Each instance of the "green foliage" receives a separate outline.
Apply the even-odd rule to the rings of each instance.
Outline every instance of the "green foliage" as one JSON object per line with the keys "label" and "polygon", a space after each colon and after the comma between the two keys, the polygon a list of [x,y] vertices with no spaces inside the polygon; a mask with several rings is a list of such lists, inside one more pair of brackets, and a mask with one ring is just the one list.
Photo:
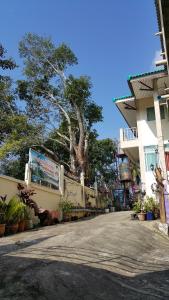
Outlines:
{"label": "green foliage", "polygon": [[79,78],[75,78],[71,74],[67,80],[67,82],[64,94],[65,95],[65,99],[71,104],[71,108],[72,112],[76,115],[76,109],[77,105],[80,110],[84,120],[84,125],[89,129],[91,128],[94,123],[102,121],[103,117],[102,116],[102,107],[97,105],[96,103],[91,100],[91,89],[92,85],[89,77],[85,76],[80,76]]}
{"label": "green foliage", "polygon": [[159,209],[159,205],[155,200],[153,197],[147,197],[147,198],[144,203],[144,208],[145,212],[155,212],[156,208],[157,210]]}
{"label": "green foliage", "polygon": [[12,70],[13,69],[17,66],[16,65],[14,61],[12,60],[14,59],[8,58],[10,59],[5,59],[5,51],[4,47],[0,44],[0,68],[4,69],[2,70],[8,69]]}
{"label": "green foliage", "polygon": [[109,139],[109,138],[101,140],[98,140],[97,137],[96,133],[93,132],[90,136],[89,141],[89,152],[88,157],[89,163],[88,180],[90,184],[94,183],[95,179],[95,175],[96,176],[99,184],[103,186],[105,182],[108,186],[111,186],[117,175],[115,169],[116,171],[115,160],[115,155],[117,150],[117,146],[116,141]]}
{"label": "green foliage", "polygon": [[[3,142],[4,138],[11,130],[11,127],[10,122],[13,116],[17,112],[15,100],[14,93],[12,89],[12,81],[10,77],[9,76],[1,75],[0,73],[0,114],[1,118],[0,127],[0,147]],[[16,66],[12,59],[5,59],[4,55],[5,51],[1,44],[0,46],[0,69],[4,70],[7,69],[14,69]]]}
{"label": "green foliage", "polygon": [[[59,69],[61,71],[65,70],[69,66],[73,66],[71,65],[77,64],[77,59],[71,49],[66,45],[64,43],[56,47],[50,38],[45,38],[36,34],[26,33],[19,45],[19,51],[21,56],[24,60],[25,69],[24,70],[26,76],[30,78],[44,78],[44,74],[48,78],[52,78],[56,73],[54,69]],[[53,64],[54,68],[48,63],[49,60],[51,64]]]}
{"label": "green foliage", "polygon": [[[24,175],[26,153],[28,153],[28,148],[32,145],[32,141],[39,143],[42,130],[42,126],[37,124],[33,121],[28,120],[28,118],[22,113],[16,100],[16,96],[14,91],[12,87],[12,79],[8,76],[4,76],[0,75],[0,114],[1,118],[0,127],[0,151],[1,169],[1,173],[5,173],[7,175],[13,176],[20,179],[23,179]],[[5,53],[4,48],[0,45],[0,67],[2,70],[7,69],[14,69],[16,66],[15,62],[11,59],[5,59],[4,54]]]}
{"label": "green foliage", "polygon": [[6,200],[7,196],[0,196],[0,224],[4,224],[5,222],[5,217],[7,209],[7,205]]}
{"label": "green foliage", "polygon": [[64,201],[61,201],[59,205],[60,209],[62,209],[63,213],[66,213],[64,214],[69,213],[72,211],[73,207],[74,207],[72,202],[67,200],[62,200]]}
{"label": "green foliage", "polygon": [[15,224],[24,219],[25,209],[26,206],[25,205],[23,202],[21,202],[18,196],[15,196],[11,198],[7,206],[6,215],[6,223],[9,224]]}
{"label": "green foliage", "polygon": [[143,201],[139,200],[135,202],[133,206],[133,211],[134,209],[135,213],[140,213],[142,209],[142,202]]}
{"label": "green foliage", "polygon": [[31,208],[27,206],[25,208],[24,215],[24,219],[27,220],[31,220],[32,214]]}
{"label": "green foliage", "polygon": [[[71,75],[66,78],[65,72],[68,67],[77,63],[77,59],[72,51],[67,45],[63,44],[59,46],[55,46],[50,38],[45,38],[30,33],[25,35],[19,46],[20,54],[24,61],[24,71],[27,80],[18,81],[18,94],[21,100],[24,100],[26,104],[26,113],[29,118],[42,122],[46,130],[45,147],[47,143],[53,152],[62,145],[62,151],[66,150],[69,155],[69,162],[65,154],[67,166],[70,162],[71,170],[79,175],[80,171],[86,169],[88,148],[87,145],[88,136],[93,124],[102,120],[102,108],[96,104],[91,99],[91,80],[86,76],[80,76],[78,79]],[[57,142],[60,146],[54,146]],[[57,133],[58,129],[62,136]],[[52,139],[56,141],[51,142]],[[63,132],[65,136],[63,138]]]}
{"label": "green foliage", "polygon": [[102,196],[100,199],[102,205],[105,209],[107,207],[110,201],[110,199],[105,196]]}

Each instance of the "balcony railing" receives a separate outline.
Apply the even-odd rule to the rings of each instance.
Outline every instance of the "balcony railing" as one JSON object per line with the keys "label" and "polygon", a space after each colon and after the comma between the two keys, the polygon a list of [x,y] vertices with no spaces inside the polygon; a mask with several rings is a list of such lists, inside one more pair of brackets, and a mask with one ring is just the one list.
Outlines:
{"label": "balcony railing", "polygon": [[125,141],[129,141],[136,140],[138,137],[138,132],[136,127],[132,127],[134,128],[126,128],[122,129],[122,140]]}

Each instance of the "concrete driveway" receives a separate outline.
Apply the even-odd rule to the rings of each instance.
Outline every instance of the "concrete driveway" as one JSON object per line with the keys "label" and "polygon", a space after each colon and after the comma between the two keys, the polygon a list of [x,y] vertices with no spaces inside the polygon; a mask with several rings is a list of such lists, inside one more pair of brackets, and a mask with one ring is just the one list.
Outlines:
{"label": "concrete driveway", "polygon": [[130,221],[130,212],[118,212],[105,215],[101,215],[92,219],[76,222],[61,224],[55,226],[45,227],[35,231],[27,232],[0,239],[0,299],[5,300],[19,299],[24,300],[38,299],[43,300],[47,299],[52,300],[58,299],[85,300],[101,299],[105,300],[114,299],[125,299],[130,300],[135,299],[169,299],[169,239],[163,237],[149,228],[148,223],[136,221]]}

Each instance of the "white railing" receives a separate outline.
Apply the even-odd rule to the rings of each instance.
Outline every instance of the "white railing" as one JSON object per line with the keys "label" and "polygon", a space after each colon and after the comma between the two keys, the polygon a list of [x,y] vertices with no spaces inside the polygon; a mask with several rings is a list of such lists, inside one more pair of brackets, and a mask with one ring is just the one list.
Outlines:
{"label": "white railing", "polygon": [[127,141],[136,140],[138,137],[138,132],[136,127],[132,127],[134,128],[126,128],[122,129],[123,133],[122,131],[122,137],[123,141]]}

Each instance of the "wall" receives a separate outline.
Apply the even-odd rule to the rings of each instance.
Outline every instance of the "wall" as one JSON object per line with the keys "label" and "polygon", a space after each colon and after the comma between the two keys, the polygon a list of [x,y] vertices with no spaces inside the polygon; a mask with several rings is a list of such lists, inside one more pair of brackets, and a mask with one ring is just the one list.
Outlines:
{"label": "wall", "polygon": [[83,200],[83,192],[81,184],[65,176],[64,179],[64,199],[70,201],[76,206],[78,206],[78,204],[83,207],[85,206],[85,202]]}
{"label": "wall", "polygon": [[[33,197],[33,198],[37,203],[39,206],[45,208],[53,210],[57,210],[59,206],[59,201],[60,203],[61,196],[59,191],[57,191],[31,183],[30,188],[34,189],[36,193]],[[8,198],[7,196],[8,201],[10,198],[18,193],[17,186],[18,183],[25,184],[25,182],[11,177],[5,176],[0,176],[0,195],[3,195],[7,194]]]}
{"label": "wall", "polygon": [[93,207],[97,207],[98,205],[97,201],[96,200],[96,193],[94,189],[91,189],[87,187],[85,187],[85,193],[87,197],[87,201],[90,202],[92,208]]}
{"label": "wall", "polygon": [[[83,207],[85,207],[85,201],[83,195],[83,189],[80,183],[79,183],[64,176],[64,197],[62,197],[60,191],[41,186],[33,183],[30,184],[29,187],[35,190],[36,194],[32,198],[37,202],[38,206],[51,210],[58,210],[59,208],[59,204],[63,198],[67,200],[73,202],[74,206],[78,206],[78,204]],[[18,183],[24,184],[25,186],[25,182],[11,177],[5,176],[0,176],[0,195],[4,195],[7,194],[8,198],[7,197],[8,201],[10,198],[18,193],[17,186]],[[91,204],[92,206],[96,206],[95,191],[92,189],[85,187],[85,193],[89,196],[88,201],[92,203]]]}
{"label": "wall", "polygon": [[154,145],[158,144],[157,143],[157,140],[156,125],[155,121],[147,121],[147,114],[146,110],[149,106],[150,107],[154,106],[153,98],[147,98],[145,99],[141,99],[137,100],[136,104],[137,110],[137,122],[138,132],[139,142],[142,141],[143,146]]}
{"label": "wall", "polygon": [[[145,99],[140,99],[136,101],[137,113],[137,126],[138,130],[139,146],[139,148],[140,166],[142,182],[145,183],[146,193],[149,195],[153,195],[151,188],[151,184],[155,182],[155,179],[152,171],[146,171],[145,166],[144,148],[145,146],[156,145],[158,144],[156,126],[156,122],[154,121],[147,121],[147,115],[146,108],[154,106],[154,102],[153,98],[147,98]],[[163,132],[164,141],[166,144],[169,138],[169,122],[167,116],[166,117],[163,121],[161,119]]]}

